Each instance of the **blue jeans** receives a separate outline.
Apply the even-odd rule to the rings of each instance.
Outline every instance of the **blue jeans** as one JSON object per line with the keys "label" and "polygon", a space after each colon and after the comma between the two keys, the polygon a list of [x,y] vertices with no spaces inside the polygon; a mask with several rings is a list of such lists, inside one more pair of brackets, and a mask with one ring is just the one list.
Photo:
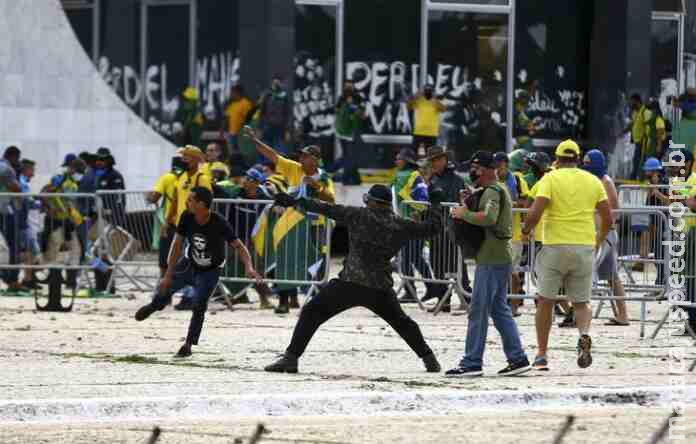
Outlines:
{"label": "blue jeans", "polygon": [[165,294],[160,294],[158,288],[151,305],[158,310],[162,310],[170,303],[173,294],[187,286],[192,286],[194,290],[193,295],[193,305],[191,321],[190,322],[186,342],[193,345],[197,345],[200,337],[209,298],[217,287],[220,275],[220,268],[206,271],[195,271],[191,265],[189,259],[181,259],[176,266],[171,286]]}
{"label": "blue jeans", "polygon": [[519,333],[510,308],[507,302],[508,281],[513,267],[509,264],[502,265],[477,265],[475,271],[475,277],[471,304],[469,312],[465,355],[460,362],[463,367],[482,367],[487,335],[489,315],[493,320],[494,325],[502,337],[504,352],[509,363],[517,363],[527,359],[521,343]]}
{"label": "blue jeans", "polygon": [[[16,214],[0,214],[0,229],[8,247],[9,263],[11,265],[19,264],[20,233]],[[12,270],[5,270],[2,274],[2,280],[7,284],[13,284],[17,282],[19,277],[19,269],[14,269]]]}

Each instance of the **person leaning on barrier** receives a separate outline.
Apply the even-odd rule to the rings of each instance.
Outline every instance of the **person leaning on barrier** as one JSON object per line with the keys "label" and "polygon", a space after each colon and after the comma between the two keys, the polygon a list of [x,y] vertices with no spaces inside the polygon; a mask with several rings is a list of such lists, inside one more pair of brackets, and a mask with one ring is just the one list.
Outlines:
{"label": "person leaning on barrier", "polygon": [[[299,162],[295,162],[280,155],[275,150],[258,139],[253,129],[247,126],[244,133],[256,146],[259,153],[274,163],[276,172],[283,175],[287,179],[288,185],[288,193],[300,197],[314,198],[331,203],[335,202],[335,195],[333,182],[329,176],[320,168],[321,154],[319,147],[312,145],[305,147],[300,151]],[[320,259],[321,251],[314,251],[324,249],[321,245],[317,249],[313,248],[314,242],[309,242],[301,236],[312,236],[316,231],[315,226],[325,223],[320,219],[316,221],[306,218],[296,224],[291,221],[286,221],[281,217],[278,222],[290,228],[280,239],[275,240],[278,246],[276,256],[278,260],[275,273],[277,279],[296,280],[305,280],[308,268]],[[278,287],[279,304],[276,310],[276,314],[287,314],[290,308],[299,308],[297,286],[281,284]],[[285,211],[289,216],[293,213]],[[298,258],[303,258],[301,262]]]}
{"label": "person leaning on barrier", "polygon": [[[600,248],[595,262],[597,278],[608,282],[614,296],[619,298],[611,302],[614,309],[614,317],[604,324],[610,326],[629,326],[629,320],[626,307],[624,287],[618,272],[619,242],[619,237],[616,225],[618,217],[612,213],[611,225],[610,230]],[[618,193],[612,179],[607,174],[607,165],[606,158],[600,150],[594,149],[587,152],[584,157],[582,169],[591,173],[601,181],[607,196],[608,203],[612,211],[619,209]],[[594,225],[599,226],[601,222],[597,216]]]}
{"label": "person leaning on barrier", "polygon": [[[7,197],[0,197],[0,229],[7,245],[10,265],[16,265],[20,263],[19,252],[17,217],[10,204],[11,199]],[[21,155],[20,150],[15,146],[9,146],[5,151],[0,162],[0,192],[9,193],[17,193],[21,191],[21,187],[17,177],[16,171],[19,167],[19,162]],[[19,269],[3,270],[3,280],[7,286],[7,293],[13,293],[26,291],[28,290],[19,283]]]}
{"label": "person leaning on barrier", "polygon": [[[418,221],[422,212],[425,208],[421,205],[413,203],[414,202],[424,202],[428,200],[427,186],[418,168],[415,152],[411,149],[405,148],[400,151],[396,158],[396,172],[392,187],[394,198],[394,206],[397,213],[403,217]],[[415,269],[421,274],[422,278],[431,279],[432,275],[423,256],[424,240],[415,240],[406,244],[401,253],[401,272],[407,275],[411,275]],[[417,291],[413,282],[406,279],[404,283],[406,291],[406,296],[402,297],[400,303],[417,302]],[[426,291],[425,299],[431,299],[432,283],[425,283]],[[412,203],[403,203],[406,201],[413,201]]]}
{"label": "person leaning on barrier", "polygon": [[[252,236],[259,218],[264,217],[264,211],[267,205],[255,203],[239,203],[229,205],[226,209],[227,219],[243,243],[248,246],[252,254],[252,258],[256,259],[256,267],[263,269],[263,258],[265,251],[255,251],[257,247]],[[246,171],[241,187],[237,187],[225,197],[232,199],[257,200],[272,200],[273,196],[266,186],[266,176],[257,169],[252,168]],[[274,308],[270,301],[272,292],[265,283],[257,283],[254,288],[259,295],[260,309],[270,309]],[[245,288],[247,284],[230,282],[225,284],[231,292],[235,293]],[[248,294],[244,293],[231,302],[235,303],[249,303]],[[238,263],[229,260],[225,274],[235,274],[234,269]]]}
{"label": "person leaning on barrier", "polygon": [[[527,238],[543,216],[545,218],[543,246],[536,258],[537,290],[538,305],[535,320],[538,346],[534,366],[538,370],[548,370],[547,354],[549,334],[551,329],[554,301],[561,287],[565,287],[567,300],[572,301],[579,333],[577,362],[579,367],[586,368],[592,364],[591,347],[592,343],[589,333],[592,314],[590,304],[592,280],[594,248],[599,249],[608,234],[612,216],[606,193],[600,180],[591,174],[578,168],[580,157],[580,148],[573,140],[567,140],[559,144],[555,152],[559,168],[546,174],[539,183],[534,202],[529,211],[522,233]],[[595,210],[599,210],[601,226],[598,231],[595,227]]]}
{"label": "person leaning on barrier", "polygon": [[488,317],[492,318],[495,326],[502,338],[504,351],[509,365],[497,374],[508,376],[521,374],[531,369],[529,361],[523,349],[518,331],[507,299],[512,257],[510,243],[512,235],[512,201],[506,187],[499,183],[496,174],[496,160],[490,152],[478,151],[471,159],[470,179],[475,186],[483,188],[478,208],[469,208],[465,205],[453,208],[449,211],[452,217],[484,228],[484,239],[476,255],[476,264],[473,290],[469,311],[466,341],[466,351],[458,366],[446,372],[447,377],[468,377],[481,376],[488,329]]}
{"label": "person leaning on barrier", "polygon": [[168,229],[165,220],[167,214],[168,214],[176,196],[176,185],[177,181],[187,166],[179,154],[171,158],[171,166],[170,171],[160,176],[153,189],[147,196],[147,201],[153,204],[157,204],[162,198],[162,204],[155,213],[155,217],[159,219],[159,259],[160,277],[163,277],[166,270],[168,257],[174,233]]}
{"label": "person leaning on barrier", "polygon": [[[207,189],[212,192],[212,179],[200,169],[200,165],[205,161],[204,153],[197,147],[192,145],[188,145],[177,150],[177,154],[181,155],[186,170],[178,177],[175,188],[175,197],[168,211],[162,230],[167,230],[167,233],[173,233],[178,226],[182,216],[187,208],[187,204],[190,191],[194,188],[201,187]],[[178,310],[190,310],[193,305],[193,300],[185,293],[178,304],[174,308]]]}
{"label": "person leaning on barrier", "polygon": [[297,373],[299,360],[315,332],[323,323],[345,310],[360,306],[367,308],[387,322],[408,344],[423,361],[428,372],[440,372],[440,366],[433,352],[425,341],[418,324],[405,314],[398,302],[393,287],[391,260],[410,239],[427,239],[442,232],[442,218],[440,205],[443,195],[442,191],[431,189],[430,193],[432,208],[427,211],[423,222],[417,222],[400,217],[392,213],[392,192],[385,185],[373,185],[363,199],[367,207],[361,208],[331,204],[308,198],[296,199],[285,193],[278,194],[275,199],[277,205],[322,214],[345,225],[349,232],[349,251],[338,278],[332,280],[304,306],[294,330],[291,342],[281,358],[264,368],[269,372]]}
{"label": "person leaning on barrier", "polygon": [[[143,321],[156,311],[164,309],[171,301],[173,293],[187,286],[193,286],[192,315],[185,342],[175,356],[183,358],[192,355],[191,346],[198,345],[209,298],[217,287],[222,267],[225,262],[225,248],[227,244],[236,251],[245,267],[246,275],[260,282],[262,277],[256,272],[249,253],[244,245],[237,237],[229,223],[220,215],[211,211],[213,196],[209,189],[202,187],[193,187],[188,194],[187,209],[183,214],[177,227],[168,261],[167,270],[158,287],[152,301],[138,310],[135,315],[136,321]],[[184,239],[189,242],[182,259]]]}
{"label": "person leaning on barrier", "polygon": [[[464,180],[456,174],[454,165],[449,162],[449,155],[445,148],[438,146],[434,146],[427,149],[426,159],[430,162],[432,175],[428,179],[431,187],[443,190],[444,194],[443,202],[459,202],[459,191],[465,188]],[[442,280],[446,279],[448,274],[458,272],[458,258],[456,249],[451,246],[455,244],[452,237],[447,231],[431,240],[430,253],[430,259],[435,279]],[[432,284],[430,296],[424,297],[423,301],[433,298],[442,299],[447,292],[447,284]],[[462,284],[467,293],[471,291],[466,265],[462,265],[463,269]],[[443,306],[445,313],[451,310],[450,302]]]}

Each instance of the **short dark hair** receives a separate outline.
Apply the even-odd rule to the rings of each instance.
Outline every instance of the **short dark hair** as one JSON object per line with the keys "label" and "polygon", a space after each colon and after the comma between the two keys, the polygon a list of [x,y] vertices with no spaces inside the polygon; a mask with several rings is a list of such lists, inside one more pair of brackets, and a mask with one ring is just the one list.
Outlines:
{"label": "short dark hair", "polygon": [[196,201],[203,203],[207,208],[211,208],[213,200],[213,195],[211,191],[204,187],[199,186],[192,188],[190,192],[194,193],[194,197]]}
{"label": "short dark hair", "polygon": [[237,85],[233,85],[231,89],[233,91],[237,91],[240,95],[244,95],[245,91],[245,90],[242,84],[235,84]]}
{"label": "short dark hair", "polygon": [[640,94],[639,93],[635,93],[630,96],[631,100],[634,100],[638,102],[642,103],[642,98]]}
{"label": "short dark hair", "polygon": [[21,167],[21,168],[34,167],[36,163],[35,162],[35,161],[28,159],[21,159],[20,163]]}
{"label": "short dark hair", "polygon": [[21,152],[17,146],[11,145],[12,146],[8,146],[4,152],[3,158],[7,159],[9,157],[13,156],[18,158],[21,156]]}

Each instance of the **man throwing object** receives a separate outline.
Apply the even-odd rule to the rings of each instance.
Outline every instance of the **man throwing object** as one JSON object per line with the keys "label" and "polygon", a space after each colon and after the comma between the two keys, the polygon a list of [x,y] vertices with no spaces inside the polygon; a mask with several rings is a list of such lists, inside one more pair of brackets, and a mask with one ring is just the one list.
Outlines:
{"label": "man throwing object", "polygon": [[319,326],[334,316],[348,309],[359,306],[367,308],[386,321],[408,344],[423,361],[428,372],[440,372],[440,366],[433,352],[426,343],[418,326],[401,308],[393,288],[392,271],[390,261],[408,240],[431,238],[442,231],[442,221],[440,204],[442,192],[438,190],[430,191],[432,208],[427,211],[424,222],[416,222],[396,216],[391,209],[392,193],[385,185],[374,185],[363,198],[366,207],[360,208],[330,204],[316,200],[303,198],[296,199],[286,194],[276,194],[276,204],[287,207],[294,206],[302,210],[322,214],[349,228],[349,252],[338,278],[330,281],[302,310],[290,344],[281,358],[264,369],[269,372],[298,373],[298,358],[303,354],[309,342]]}
{"label": "man throwing object", "polygon": [[[170,303],[174,293],[189,285],[194,288],[192,315],[185,343],[175,356],[184,359],[192,354],[191,347],[198,344],[203,324],[208,301],[218,284],[221,270],[225,262],[225,247],[227,243],[235,249],[245,267],[246,274],[260,282],[262,277],[255,270],[247,248],[237,237],[229,223],[220,215],[210,210],[213,199],[211,191],[203,187],[194,187],[189,194],[187,201],[187,210],[182,215],[173,240],[166,271],[152,302],[140,308],[135,315],[136,321],[143,321],[156,311],[161,310]],[[189,240],[184,259],[180,260],[184,238]]]}

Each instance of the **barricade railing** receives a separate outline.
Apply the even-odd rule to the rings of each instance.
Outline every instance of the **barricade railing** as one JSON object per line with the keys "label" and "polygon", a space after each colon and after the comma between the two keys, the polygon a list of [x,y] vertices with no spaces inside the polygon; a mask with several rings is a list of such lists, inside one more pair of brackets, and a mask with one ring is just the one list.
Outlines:
{"label": "barricade railing", "polygon": [[[671,213],[668,228],[667,240],[672,242],[665,250],[665,262],[664,277],[666,284],[665,299],[668,303],[668,308],[652,334],[650,339],[655,339],[660,331],[668,321],[679,330],[685,328],[692,339],[696,339],[696,333],[690,326],[688,319],[696,319],[696,213],[688,212],[682,215],[675,211]],[[675,313],[681,310],[685,313]],[[694,369],[693,365],[690,370]]]}
{"label": "barricade railing", "polygon": [[[256,269],[264,276],[264,282],[274,284],[281,287],[309,287],[308,295],[311,296],[317,285],[327,282],[329,278],[331,257],[330,253],[332,221],[321,215],[302,212],[293,208],[285,208],[274,206],[272,200],[227,199],[215,199],[214,210],[223,215],[235,230],[236,234],[249,250]],[[255,284],[255,280],[246,276],[244,268],[235,250],[228,247],[225,267],[221,280],[231,293],[241,294],[249,287]]]}
{"label": "barricade railing", "polygon": [[[400,251],[397,262],[398,272],[402,286],[398,289],[397,294],[403,289],[416,294],[415,283],[420,282],[426,286],[430,294],[435,293],[440,299],[433,312],[437,314],[448,301],[453,293],[457,294],[463,307],[467,306],[465,299],[471,295],[464,289],[463,280],[466,264],[450,232],[446,222],[449,218],[450,209],[459,204],[453,203],[442,203],[443,228],[438,235],[426,240],[410,240]],[[400,216],[418,221],[422,220],[424,212],[431,204],[425,202],[407,200],[400,203],[398,210]],[[420,299],[416,297],[418,303],[421,309],[426,309]]]}
{"label": "barricade railing", "polygon": [[156,202],[151,191],[139,190],[105,190],[97,192],[97,210],[102,226],[94,243],[99,251],[101,265],[106,269],[103,276],[107,281],[106,288],[110,290],[152,290],[158,282],[159,275],[158,264],[158,252],[160,237],[160,229],[165,218],[163,196]]}
{"label": "barricade railing", "polygon": [[[0,193],[0,232],[2,236],[2,252],[0,263],[3,279],[8,284],[21,283],[33,290],[39,290],[44,283],[60,294],[63,283],[70,289],[73,299],[80,287],[92,287],[88,275],[84,272],[91,269],[92,245],[87,234],[92,227],[97,232],[98,219],[87,209],[96,207],[96,196],[92,194],[42,192],[44,193]],[[35,298],[40,293],[35,291]]]}

